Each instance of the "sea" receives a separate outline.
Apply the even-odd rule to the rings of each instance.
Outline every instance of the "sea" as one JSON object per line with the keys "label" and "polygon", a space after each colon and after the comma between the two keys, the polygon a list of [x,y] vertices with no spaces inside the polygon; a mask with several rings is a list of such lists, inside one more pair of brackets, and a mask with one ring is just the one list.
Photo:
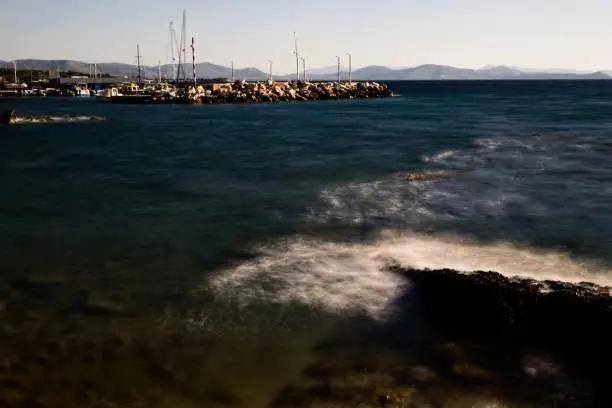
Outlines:
{"label": "sea", "polygon": [[[612,285],[612,81],[436,81],[388,82],[396,97],[381,99],[242,105],[125,105],[105,103],[93,98],[1,98],[0,111],[13,108],[20,117],[31,115],[103,117],[103,121],[75,120],[56,123],[24,123],[0,127],[0,403],[4,406],[155,407],[367,406],[378,395],[392,395],[399,407],[533,407],[491,387],[474,389],[448,380],[424,387],[425,378],[436,377],[435,369],[420,366],[416,344],[431,341],[417,311],[398,307],[396,300],[411,289],[410,282],[388,271],[389,262],[415,268],[495,271],[510,276]],[[441,175],[428,180],[408,181],[407,173]],[[393,374],[403,370],[421,379],[419,383]],[[397,325],[397,315],[412,314],[409,324]]]}

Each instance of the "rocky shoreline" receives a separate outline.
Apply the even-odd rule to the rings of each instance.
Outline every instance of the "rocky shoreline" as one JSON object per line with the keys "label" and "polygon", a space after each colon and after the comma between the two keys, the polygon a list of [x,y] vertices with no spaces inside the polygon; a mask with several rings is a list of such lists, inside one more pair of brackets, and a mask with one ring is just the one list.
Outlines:
{"label": "rocky shoreline", "polygon": [[200,85],[196,87],[191,86],[185,89],[180,89],[175,93],[163,93],[132,96],[128,95],[111,97],[107,100],[117,103],[153,104],[224,104],[265,103],[296,101],[309,101],[343,99],[362,99],[391,97],[395,95],[386,85],[374,82],[337,83],[284,82],[280,83],[272,81],[249,83],[241,80],[234,83],[212,84],[208,86]]}

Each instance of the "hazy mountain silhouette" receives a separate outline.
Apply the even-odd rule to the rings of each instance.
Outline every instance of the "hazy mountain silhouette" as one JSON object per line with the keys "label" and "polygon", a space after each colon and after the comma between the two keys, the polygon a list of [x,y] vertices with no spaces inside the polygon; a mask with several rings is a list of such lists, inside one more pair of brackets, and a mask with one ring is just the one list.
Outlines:
{"label": "hazy mountain silhouette", "polygon": [[[352,74],[352,80],[480,80],[535,79],[611,79],[610,75],[603,71],[589,73],[571,72],[555,69],[550,72],[540,72],[505,66],[489,66],[474,70],[443,65],[425,64],[414,67],[394,69],[385,66],[373,65],[354,70]],[[85,62],[70,60],[53,60],[26,59],[17,61],[18,69],[55,70],[89,73],[91,64]],[[206,62],[196,64],[196,73],[199,78],[231,78],[231,68]],[[111,63],[97,63],[98,72],[114,76],[135,77],[137,72],[135,64]],[[335,80],[337,76],[337,68],[330,66],[324,68],[308,70],[308,80]],[[235,70],[234,79],[259,80],[266,79],[268,74],[256,68],[250,67]],[[150,78],[157,78],[160,68],[156,66],[143,66],[142,70],[145,77]],[[167,64],[161,66],[162,77],[175,77],[177,68]],[[295,78],[295,73],[273,76],[278,80],[289,80]],[[187,78],[192,76],[190,63],[184,65]],[[346,80],[348,76],[345,66],[341,73],[341,78]],[[3,67],[12,67],[12,62],[0,61]]]}

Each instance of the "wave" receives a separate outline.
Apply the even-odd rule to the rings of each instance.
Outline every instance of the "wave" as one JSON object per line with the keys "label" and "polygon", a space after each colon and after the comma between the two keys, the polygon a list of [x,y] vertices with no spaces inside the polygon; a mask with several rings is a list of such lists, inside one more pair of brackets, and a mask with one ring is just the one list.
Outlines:
{"label": "wave", "polygon": [[[393,312],[391,305],[409,282],[387,271],[390,262],[407,268],[424,269],[451,269],[459,271],[494,271],[509,277],[517,276],[542,280],[559,280],[575,283],[587,281],[607,286],[612,285],[612,270],[597,261],[581,259],[559,250],[541,250],[515,242],[502,232],[507,228],[528,228],[532,225],[515,226],[514,217],[539,221],[548,228],[553,228],[566,208],[582,205],[579,201],[567,202],[565,206],[558,206],[563,190],[539,195],[543,188],[536,176],[559,169],[588,168],[588,161],[582,156],[586,145],[591,152],[597,151],[595,140],[581,140],[579,150],[568,147],[567,135],[537,135],[529,138],[503,137],[476,139],[469,148],[462,150],[447,150],[421,158],[427,171],[449,170],[467,172],[462,177],[412,182],[395,178],[358,182],[323,188],[319,203],[311,208],[307,216],[309,222],[322,226],[339,223],[360,227],[368,224],[379,234],[368,242],[349,243],[295,236],[271,246],[258,248],[256,258],[218,272],[208,283],[219,292],[245,303],[255,300],[275,302],[298,302],[338,313],[364,313],[381,319]],[[497,236],[485,242],[467,238],[458,234],[459,227],[473,231],[478,222]],[[582,192],[587,187],[601,194],[601,185],[581,182]],[[421,231],[456,231],[452,234],[425,233]],[[569,186],[569,176],[561,180]],[[543,178],[543,186],[551,181]]]}
{"label": "wave", "polygon": [[61,123],[78,122],[97,121],[101,121],[106,119],[98,116],[88,116],[84,115],[74,116],[56,116],[38,115],[36,116],[32,116],[16,117],[15,124],[45,123]]}
{"label": "wave", "polygon": [[218,272],[207,284],[226,296],[231,296],[246,305],[251,301],[288,302],[299,302],[334,313],[364,313],[376,318],[383,318],[394,311],[388,308],[408,283],[396,275],[388,272],[388,266],[391,262],[406,267],[418,269],[452,269],[460,271],[491,270],[510,277],[516,276],[546,280],[559,280],[576,283],[588,281],[604,285],[611,285],[610,270],[591,261],[573,259],[566,253],[554,251],[539,251],[506,243],[483,244],[456,237],[437,237],[418,234],[407,235],[394,231],[384,231],[378,239],[370,243],[340,243],[295,237],[259,250],[259,255],[254,259]]}

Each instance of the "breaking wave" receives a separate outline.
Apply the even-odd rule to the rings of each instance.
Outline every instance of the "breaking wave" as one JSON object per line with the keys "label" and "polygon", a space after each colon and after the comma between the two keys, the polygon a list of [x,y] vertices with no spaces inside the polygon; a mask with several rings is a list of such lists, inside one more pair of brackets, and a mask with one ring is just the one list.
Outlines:
{"label": "breaking wave", "polygon": [[[543,188],[538,182],[538,176],[564,171],[566,188],[572,171],[580,172],[582,194],[601,192],[601,184],[585,182],[585,177],[596,177],[601,168],[589,171],[589,163],[600,159],[595,141],[582,141],[579,148],[575,145],[569,146],[563,135],[532,136],[527,140],[505,137],[475,140],[470,148],[463,150],[447,150],[421,159],[427,170],[465,170],[470,172],[462,178],[417,182],[389,179],[361,182],[329,187],[322,190],[319,203],[311,209],[307,217],[312,224],[325,225],[339,222],[354,226],[373,225],[378,232],[376,238],[366,242],[348,243],[295,236],[273,245],[257,249],[257,256],[253,259],[220,271],[207,283],[220,292],[246,303],[255,300],[275,302],[296,302],[338,313],[365,313],[374,317],[382,317],[391,312],[390,306],[408,282],[386,271],[389,262],[420,269],[448,268],[460,271],[491,270],[504,275],[575,282],[588,281],[604,285],[612,285],[612,271],[596,261],[579,259],[559,250],[540,250],[501,238],[484,242],[453,233],[422,233],[423,225],[439,226],[470,225],[484,220],[492,229],[504,227],[500,221],[516,215],[555,219],[559,198],[535,194]],[[607,173],[612,174],[612,167],[607,163]]]}
{"label": "breaking wave", "polygon": [[592,262],[573,259],[567,254],[554,251],[538,251],[505,243],[493,244],[482,244],[455,237],[433,237],[416,234],[408,235],[392,231],[382,232],[380,239],[370,243],[339,243],[293,238],[274,246],[261,249],[257,258],[219,272],[210,283],[217,289],[245,303],[255,300],[265,300],[275,302],[289,302],[296,301],[329,311],[351,313],[366,313],[374,317],[381,317],[392,310],[387,309],[407,282],[385,270],[391,260],[403,266],[421,269],[449,268],[460,271],[493,270],[504,275],[575,282],[588,281],[612,286],[609,270]]}

